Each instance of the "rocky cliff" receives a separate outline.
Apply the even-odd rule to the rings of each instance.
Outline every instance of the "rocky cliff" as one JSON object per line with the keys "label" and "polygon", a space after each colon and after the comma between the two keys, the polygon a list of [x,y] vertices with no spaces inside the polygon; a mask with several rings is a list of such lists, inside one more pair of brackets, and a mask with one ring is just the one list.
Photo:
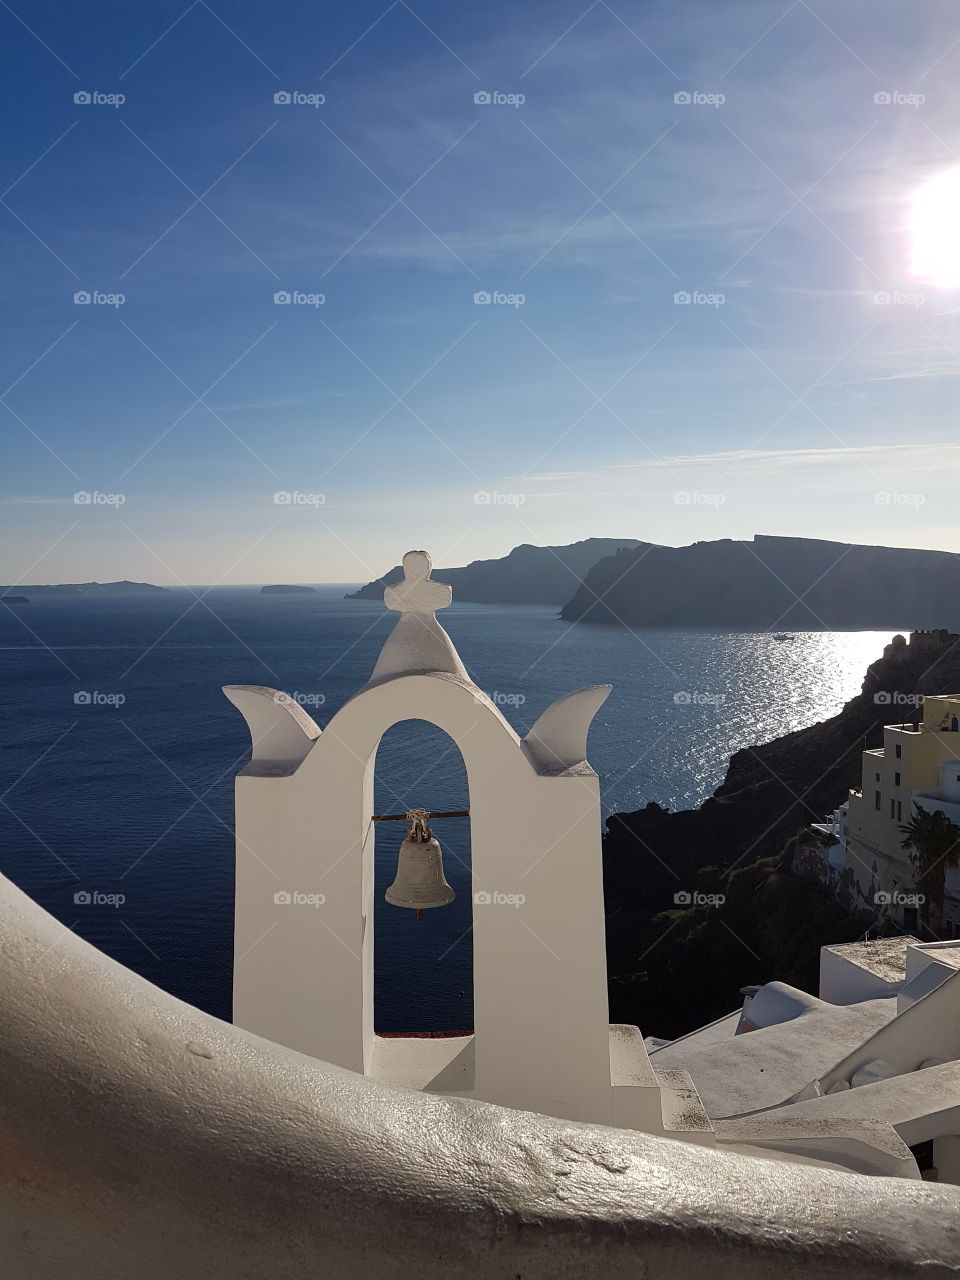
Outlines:
{"label": "rocky cliff", "polygon": [[617,623],[633,626],[710,627],[750,630],[886,629],[903,626],[905,619],[924,627],[960,622],[960,558],[947,552],[866,546],[810,539],[757,536],[751,541],[718,540],[677,548],[643,544],[600,560],[560,613],[566,620]]}
{"label": "rocky cliff", "polygon": [[[846,799],[849,788],[859,785],[862,750],[882,745],[884,724],[905,719],[903,697],[960,690],[960,636],[939,630],[898,638],[867,671],[861,692],[831,719],[733,755],[723,785],[698,809],[671,813],[652,803],[638,812],[610,816],[604,838],[604,866],[611,1021],[636,1022],[646,1034],[674,1037],[731,1011],[741,1003],[740,986],[780,979],[816,993],[820,946],[859,938],[872,922],[850,914],[819,886],[791,872],[792,860],[811,822],[820,821]],[[724,898],[722,905],[695,905],[696,894]]]}
{"label": "rocky cliff", "polygon": [[[455,600],[482,603],[535,604],[563,604],[582,586],[590,570],[602,559],[610,556],[620,548],[640,546],[635,539],[590,538],[573,544],[543,547],[522,544],[500,559],[479,560],[462,567],[433,570],[432,579],[453,586]],[[345,598],[382,600],[384,587],[398,581],[402,575],[400,567],[396,566],[387,573]]]}

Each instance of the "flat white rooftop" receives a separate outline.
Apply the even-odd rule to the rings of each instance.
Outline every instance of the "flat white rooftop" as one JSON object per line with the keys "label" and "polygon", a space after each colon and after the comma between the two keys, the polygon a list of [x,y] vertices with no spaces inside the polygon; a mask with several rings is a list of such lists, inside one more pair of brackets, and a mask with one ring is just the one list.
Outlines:
{"label": "flat white rooftop", "polygon": [[738,1036],[702,1038],[695,1035],[674,1042],[650,1054],[652,1063],[657,1071],[666,1067],[684,1069],[690,1074],[711,1120],[741,1115],[779,1105],[852,1052],[897,1014],[896,998],[880,998],[853,1004],[811,1009],[790,1020]]}
{"label": "flat white rooftop", "polygon": [[841,957],[888,982],[895,983],[904,981],[906,974],[906,947],[919,945],[919,939],[912,936],[899,936],[890,938],[854,942],[825,947],[824,950]]}

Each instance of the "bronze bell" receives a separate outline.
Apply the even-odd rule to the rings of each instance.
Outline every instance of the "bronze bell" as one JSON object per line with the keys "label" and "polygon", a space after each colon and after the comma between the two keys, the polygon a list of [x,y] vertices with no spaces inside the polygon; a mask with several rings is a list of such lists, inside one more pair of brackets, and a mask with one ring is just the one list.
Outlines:
{"label": "bronze bell", "polygon": [[427,824],[428,812],[422,809],[412,809],[406,815],[411,824],[407,835],[400,848],[395,879],[385,892],[386,901],[392,905],[416,910],[419,919],[424,909],[448,905],[456,895],[444,876],[441,848]]}

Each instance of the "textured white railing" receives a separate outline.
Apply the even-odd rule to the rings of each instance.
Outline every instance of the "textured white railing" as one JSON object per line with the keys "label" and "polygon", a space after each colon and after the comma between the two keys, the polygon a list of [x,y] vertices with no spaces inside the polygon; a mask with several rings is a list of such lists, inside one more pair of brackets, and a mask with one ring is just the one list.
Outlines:
{"label": "textured white railing", "polygon": [[871,1178],[722,1153],[690,1144],[394,1089],[259,1040],[169,997],[81,941],[7,882],[0,880],[0,1275],[15,1280],[267,1280],[493,1279],[718,1280],[947,1277],[960,1262],[960,1194],[902,1179]]}

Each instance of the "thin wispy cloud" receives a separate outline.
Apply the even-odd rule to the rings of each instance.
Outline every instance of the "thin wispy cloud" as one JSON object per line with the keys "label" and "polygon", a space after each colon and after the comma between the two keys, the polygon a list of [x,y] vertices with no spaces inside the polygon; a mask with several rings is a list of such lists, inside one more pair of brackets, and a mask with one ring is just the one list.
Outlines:
{"label": "thin wispy cloud", "polygon": [[[814,6],[794,5],[777,24],[757,3],[648,5],[621,14],[496,3],[479,14],[431,2],[417,12],[352,10],[332,27],[323,7],[282,6],[283,22],[250,12],[237,24],[242,43],[199,10],[167,32],[147,12],[98,29],[97,79],[125,92],[123,105],[74,104],[75,78],[14,20],[1,18],[11,91],[21,110],[9,124],[1,254],[11,327],[0,355],[6,510],[23,543],[3,542],[0,577],[11,578],[58,534],[56,493],[123,491],[132,526],[182,578],[213,581],[250,513],[273,515],[275,491],[322,493],[329,528],[292,506],[262,545],[263,577],[353,576],[350,553],[371,562],[411,519],[411,475],[426,494],[413,515],[412,541],[461,542],[464,559],[498,554],[533,536],[509,510],[477,510],[471,494],[517,476],[543,542],[606,534],[662,539],[677,516],[700,535],[706,512],[666,510],[678,473],[764,479],[725,507],[724,525],[739,536],[806,525],[825,535],[870,534],[880,513],[855,518],[835,500],[833,472],[868,496],[891,467],[953,471],[952,441],[960,347],[952,331],[957,297],[910,280],[905,217],[911,191],[960,156],[953,86],[960,62],[942,14],[911,15],[893,0],[856,0],[822,26]],[[112,508],[93,504],[47,561],[51,574],[94,576]],[[88,76],[91,18],[64,8],[54,34],[40,10],[26,19],[80,76]],[[146,577],[157,569],[133,541],[112,559],[116,577]],[[926,515],[947,527],[947,513],[928,478]],[[910,433],[921,452],[883,452]]]}

